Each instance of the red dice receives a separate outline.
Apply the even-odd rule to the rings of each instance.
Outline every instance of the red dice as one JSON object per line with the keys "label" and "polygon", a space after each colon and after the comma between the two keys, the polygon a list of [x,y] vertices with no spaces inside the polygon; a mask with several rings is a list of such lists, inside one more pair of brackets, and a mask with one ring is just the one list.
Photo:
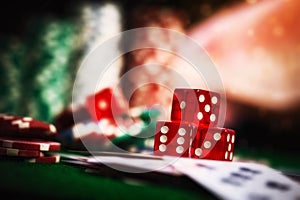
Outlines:
{"label": "red dice", "polygon": [[172,105],[171,118],[172,121],[186,121],[191,122],[197,124],[211,124],[216,125],[218,120],[220,104],[220,96],[218,93],[200,89],[189,89],[177,88],[174,92]]}
{"label": "red dice", "polygon": [[125,98],[120,91],[116,89],[115,91],[111,88],[106,88],[101,90],[95,94],[88,96],[86,102],[86,106],[89,111],[89,112],[95,121],[99,121],[102,119],[108,119],[106,118],[112,119],[118,115],[122,115],[120,114],[126,113],[126,102]]}
{"label": "red dice", "polygon": [[168,155],[172,156],[185,157],[207,159],[220,160],[227,161],[231,161],[233,158],[235,135],[234,130],[214,127],[209,129],[208,126],[201,126],[197,127],[195,124],[191,123],[176,121],[171,122],[163,121],[157,121],[156,126],[156,131],[154,149],[154,154],[159,156]]}
{"label": "red dice", "polygon": [[194,134],[197,129],[196,125],[188,123],[182,122],[182,123],[178,121],[176,122],[157,121],[156,126],[156,131],[154,149],[156,155],[165,155],[178,156],[189,157],[190,142],[195,135]]}
{"label": "red dice", "polygon": [[154,146],[154,154],[162,156],[164,155],[188,157],[192,158],[209,159],[227,161],[232,161],[233,157],[235,137],[235,131],[230,129],[217,127],[220,107],[220,94],[202,89],[189,89],[179,88],[174,91],[171,114],[171,121],[157,121],[156,126],[156,132]]}
{"label": "red dice", "polygon": [[231,129],[212,127],[214,128],[209,128],[206,126],[202,126],[198,128],[196,136],[192,142],[191,148],[190,151],[190,157],[193,158],[211,159],[218,160],[228,161],[232,161],[233,157],[235,137],[235,131]]}

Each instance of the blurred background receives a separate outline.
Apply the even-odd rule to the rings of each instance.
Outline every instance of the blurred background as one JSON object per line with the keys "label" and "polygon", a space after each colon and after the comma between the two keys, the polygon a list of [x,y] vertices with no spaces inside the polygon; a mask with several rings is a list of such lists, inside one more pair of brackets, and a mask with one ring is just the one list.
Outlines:
{"label": "blurred background", "polygon": [[[225,126],[234,129],[237,134],[237,149],[241,148],[287,152],[292,154],[300,152],[298,124],[300,117],[300,63],[299,59],[300,51],[300,28],[299,15],[300,3],[296,0],[277,0],[271,1],[249,0],[181,0],[176,2],[168,0],[116,1],[67,0],[59,1],[40,1],[36,0],[20,1],[11,0],[0,3],[0,112],[18,115],[27,115],[50,123],[72,103],[72,87],[78,69],[85,56],[99,44],[122,31],[137,27],[154,26],[173,29],[184,33],[188,35],[205,48],[219,69],[224,85],[228,99],[228,106],[227,117]],[[145,63],[151,54],[147,52],[143,54],[134,54],[125,56],[124,61],[118,65],[111,79],[112,83],[118,81],[119,76],[131,69],[134,65]],[[90,86],[82,84],[82,94],[74,99],[79,104],[83,103],[87,95],[91,94]],[[81,76],[78,80],[83,80],[90,76],[96,76],[92,73]],[[140,102],[135,103],[133,98],[133,104],[139,106]]]}

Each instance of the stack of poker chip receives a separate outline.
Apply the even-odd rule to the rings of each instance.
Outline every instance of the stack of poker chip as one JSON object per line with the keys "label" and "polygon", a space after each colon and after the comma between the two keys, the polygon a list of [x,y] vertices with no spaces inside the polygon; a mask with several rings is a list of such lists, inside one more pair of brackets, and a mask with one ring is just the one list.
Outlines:
{"label": "stack of poker chip", "polygon": [[56,129],[54,125],[39,121],[30,117],[23,117],[4,114],[0,114],[0,153],[1,159],[5,159],[22,161],[36,163],[58,163],[60,160],[60,156],[54,153],[59,151],[61,147],[60,143],[55,141],[54,138],[57,133]]}
{"label": "stack of poker chip", "polygon": [[[120,33],[122,28],[121,20],[120,7],[116,3],[110,2],[100,2],[94,1],[89,3],[85,2],[79,5],[79,12],[78,14],[80,23],[81,30],[80,35],[82,42],[82,48],[81,46],[82,53],[79,59],[79,63],[83,63],[84,59],[88,56],[111,37]],[[72,103],[75,105],[80,105],[85,103],[86,97],[93,94],[96,90],[100,90],[107,87],[118,84],[120,71],[121,71],[122,60],[121,58],[114,61],[110,66],[109,70],[105,70],[106,66],[96,65],[90,65],[87,67],[81,67],[80,72],[76,74],[76,85],[79,86],[73,89],[77,92],[73,92]],[[100,71],[106,71],[106,76],[101,78],[101,83],[96,86],[94,80],[98,80],[101,73],[96,73]]]}
{"label": "stack of poker chip", "polygon": [[22,66],[22,61],[24,57],[25,46],[20,39],[13,37],[9,37],[5,38],[0,38],[0,71],[1,77],[0,82],[1,88],[0,97],[1,101],[0,108],[1,112],[9,112],[16,113],[18,108],[18,102],[21,97],[20,89],[21,85],[20,81],[21,75],[20,70]]}
{"label": "stack of poker chip", "polygon": [[21,89],[22,98],[19,99],[19,107],[18,112],[22,115],[28,115],[46,122],[51,122],[52,118],[64,109],[68,105],[71,100],[71,94],[74,77],[74,71],[77,71],[76,59],[81,43],[78,33],[79,33],[78,23],[76,20],[68,19],[58,19],[54,17],[49,17],[36,20],[31,23],[25,36],[26,42],[26,56],[23,60],[23,64],[20,73],[21,79],[19,80],[22,84]]}
{"label": "stack of poker chip", "polygon": [[[102,109],[102,112],[100,116],[100,109],[98,119],[93,112],[93,109],[89,105],[90,101],[87,99],[86,105],[72,110],[71,108],[64,113],[55,120],[55,124],[58,130],[56,140],[60,142],[65,149],[79,150],[106,151],[118,151],[121,149],[133,153],[151,153],[153,150],[155,126],[156,121],[160,114],[160,110],[155,107],[138,107],[129,109],[128,113],[119,112],[115,117],[104,117],[105,114]],[[104,95],[100,91],[102,98],[96,99],[94,100],[105,100],[103,101],[111,102],[109,95]],[[118,98],[118,102],[119,104],[122,98]],[[73,120],[74,115],[76,120],[74,122]],[[99,105],[99,103],[94,103],[95,105]],[[104,89],[102,92],[108,91]],[[71,121],[68,123],[64,123],[67,121]],[[65,120],[67,119],[73,119],[71,120]]]}

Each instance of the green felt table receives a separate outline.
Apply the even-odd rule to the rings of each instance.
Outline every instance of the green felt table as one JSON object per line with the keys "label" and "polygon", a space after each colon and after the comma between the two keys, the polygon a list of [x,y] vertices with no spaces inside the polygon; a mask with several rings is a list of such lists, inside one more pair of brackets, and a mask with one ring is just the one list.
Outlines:
{"label": "green felt table", "polygon": [[[7,195],[11,198],[20,199],[28,198],[33,199],[163,199],[215,199],[216,197],[193,182],[185,177],[175,177],[151,173],[153,174],[135,176],[131,174],[121,174],[116,171],[107,169],[98,174],[85,173],[85,167],[67,164],[62,162],[54,164],[28,163],[15,161],[1,160],[0,164],[1,190],[2,196]],[[283,152],[261,151],[244,149],[242,150],[236,150],[235,157],[240,159],[261,162],[290,175],[299,173],[300,169],[300,161],[297,156],[297,152]],[[297,176],[291,176],[294,180],[299,181]]]}

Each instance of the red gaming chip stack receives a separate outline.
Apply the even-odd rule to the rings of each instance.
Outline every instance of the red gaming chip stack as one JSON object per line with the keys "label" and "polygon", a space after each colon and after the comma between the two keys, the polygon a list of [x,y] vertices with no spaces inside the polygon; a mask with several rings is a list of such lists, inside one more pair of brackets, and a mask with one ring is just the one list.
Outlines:
{"label": "red gaming chip stack", "polygon": [[0,137],[0,145],[1,147],[10,148],[25,149],[29,150],[42,151],[56,151],[60,150],[60,143],[56,142],[48,141],[37,139],[25,140],[13,138],[8,138]]}
{"label": "red gaming chip stack", "polygon": [[171,121],[158,121],[156,124],[156,131],[154,149],[154,154],[162,156],[163,155],[180,156],[194,158],[219,160],[228,161],[232,161],[233,157],[235,137],[235,131],[231,129],[217,127],[219,118],[220,102],[220,96],[218,93],[200,89],[191,89],[179,88],[174,91],[171,115]]}
{"label": "red gaming chip stack", "polygon": [[54,137],[57,133],[56,127],[54,125],[39,121],[30,117],[23,117],[4,114],[0,114],[0,125],[1,129],[0,132],[0,136],[14,137],[31,138],[35,138],[48,139]]}
{"label": "red gaming chip stack", "polygon": [[59,162],[59,155],[47,155],[47,153],[59,151],[61,147],[60,143],[53,140],[57,133],[56,129],[54,125],[39,121],[35,119],[28,117],[24,117],[2,114],[0,116],[0,154],[2,159],[6,159],[10,158],[25,161],[39,163],[55,163]]}
{"label": "red gaming chip stack", "polygon": [[27,162],[34,163],[56,163],[60,162],[60,155],[49,155],[51,156],[46,156],[36,157],[28,159],[26,159]]}

